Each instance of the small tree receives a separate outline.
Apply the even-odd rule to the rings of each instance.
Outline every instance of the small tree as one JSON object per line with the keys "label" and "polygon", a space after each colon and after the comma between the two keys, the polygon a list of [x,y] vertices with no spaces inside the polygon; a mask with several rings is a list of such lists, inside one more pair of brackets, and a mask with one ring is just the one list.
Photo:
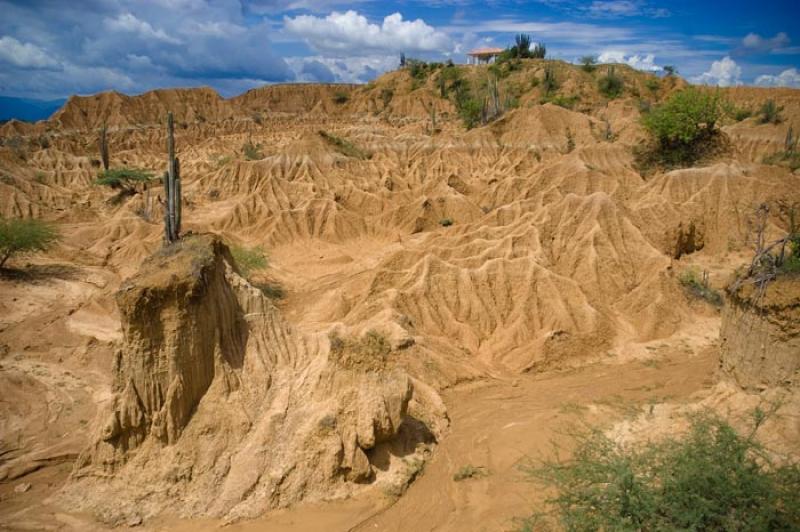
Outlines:
{"label": "small tree", "polygon": [[666,65],[663,67],[663,71],[664,71],[666,76],[672,76],[677,75],[678,71],[676,67],[672,65]]}
{"label": "small tree", "polygon": [[28,219],[0,219],[0,269],[2,269],[8,259],[15,255],[48,250],[60,239],[57,229],[51,224],[40,220],[30,218]]}
{"label": "small tree", "polygon": [[716,125],[722,114],[722,103],[718,93],[694,88],[688,88],[674,94],[663,104],[653,108],[642,116],[642,123],[656,142],[655,149],[648,155],[659,163],[669,166],[681,166],[694,162],[714,147],[713,139],[717,132]]}
{"label": "small tree", "polygon": [[654,108],[643,117],[643,126],[665,147],[677,144],[691,144],[703,137],[709,136],[713,132],[721,114],[720,98],[718,94],[693,88],[688,88],[674,94],[663,104]]}
{"label": "small tree", "polygon": [[581,57],[579,61],[582,66],[581,68],[585,71],[590,73],[594,71],[596,67],[597,62],[597,58],[595,56],[588,55]]}
{"label": "small tree", "polygon": [[122,167],[124,168],[112,169],[102,172],[96,180],[95,184],[109,187],[120,191],[120,196],[131,195],[135,193],[136,184],[145,183],[151,180],[154,176],[149,172],[141,169]]}

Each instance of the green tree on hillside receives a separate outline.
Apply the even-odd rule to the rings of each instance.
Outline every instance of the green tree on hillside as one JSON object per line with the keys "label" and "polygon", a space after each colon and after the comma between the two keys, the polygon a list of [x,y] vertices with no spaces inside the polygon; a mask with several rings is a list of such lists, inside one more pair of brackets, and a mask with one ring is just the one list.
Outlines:
{"label": "green tree on hillside", "polygon": [[57,229],[52,224],[36,219],[28,218],[26,219],[0,219],[0,270],[4,267],[8,259],[14,256],[40,251],[48,251],[60,238]]}

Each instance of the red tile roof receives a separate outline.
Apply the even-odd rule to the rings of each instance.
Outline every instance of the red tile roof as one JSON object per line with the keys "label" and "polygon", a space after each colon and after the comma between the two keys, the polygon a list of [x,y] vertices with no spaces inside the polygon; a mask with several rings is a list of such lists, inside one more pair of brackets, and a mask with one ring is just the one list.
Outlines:
{"label": "red tile roof", "polygon": [[492,55],[496,55],[502,53],[504,50],[501,48],[480,48],[469,51],[467,55],[473,56]]}

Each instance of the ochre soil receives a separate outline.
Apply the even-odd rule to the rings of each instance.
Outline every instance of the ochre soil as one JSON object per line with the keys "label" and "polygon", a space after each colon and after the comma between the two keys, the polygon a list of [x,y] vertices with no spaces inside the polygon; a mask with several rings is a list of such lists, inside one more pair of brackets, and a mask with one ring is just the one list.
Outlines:
{"label": "ochre soil", "polygon": [[[540,102],[543,64],[533,60],[502,82],[524,84],[518,106],[493,124],[465,131],[449,99],[440,98],[434,77],[417,89],[405,71],[390,73],[365,87],[267,87],[227,101],[208,90],[163,90],[132,98],[112,93],[72,99],[50,121],[32,125],[12,122],[0,127],[0,215],[35,216],[57,223],[64,239],[52,252],[11,260],[0,289],[0,529],[105,529],[95,514],[59,504],[75,459],[91,442],[101,410],[111,402],[112,357],[123,341],[114,293],[163,242],[160,183],[113,204],[113,192],[92,184],[98,171],[97,128],[108,123],[112,166],[139,166],[160,175],[165,167],[165,111],[175,111],[184,190],[184,232],[216,233],[232,245],[263,247],[270,266],[249,276],[252,282],[279,285],[285,294],[272,302],[297,333],[323,336],[334,329],[355,337],[375,329],[392,344],[391,363],[441,394],[450,422],[415,481],[401,495],[365,485],[345,500],[306,500],[228,525],[229,530],[510,530],[547,495],[518,469],[526,460],[549,456],[553,440],[569,448],[569,430],[587,423],[615,430],[652,419],[663,429],[677,424],[684,406],[701,404],[736,413],[758,402],[758,396],[718,384],[720,310],[685,291],[678,278],[689,267],[708,271],[711,287],[721,292],[735,270],[750,260],[750,226],[756,206],[769,203],[768,236],[784,234],[789,223],[779,206],[800,201],[800,175],[785,166],[764,164],[764,157],[782,150],[789,126],[800,132],[800,90],[739,88],[724,92],[736,105],[756,107],[770,97],[784,107],[782,124],[759,124],[756,118],[721,124],[729,150],[692,168],[639,173],[632,151],[647,140],[640,123],[640,99],[656,104],[684,83],[666,81],[651,95],[643,85],[647,75],[619,67],[628,87],[624,97],[609,102],[597,93],[592,75],[560,63],[561,91],[582,96],[574,110]],[[156,530],[211,530],[226,523],[218,516],[180,516],[172,511],[145,520],[141,526]],[[771,432],[786,449],[798,449],[800,422],[790,415]],[[466,464],[483,468],[485,475],[456,482],[453,475]],[[326,141],[320,129],[353,144],[363,156]],[[258,160],[248,160],[242,149],[247,141],[260,146]],[[486,70],[466,69],[470,81],[478,84]],[[430,105],[437,108],[437,127],[431,127]],[[344,91],[349,101],[337,105],[333,96]]]}

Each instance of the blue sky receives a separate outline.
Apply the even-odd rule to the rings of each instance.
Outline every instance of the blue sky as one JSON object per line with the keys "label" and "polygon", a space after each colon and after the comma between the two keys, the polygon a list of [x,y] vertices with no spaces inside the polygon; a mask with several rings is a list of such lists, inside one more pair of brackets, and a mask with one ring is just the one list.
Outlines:
{"label": "blue sky", "polygon": [[324,81],[365,82],[396,66],[401,52],[412,58],[464,60],[464,52],[479,46],[506,46],[518,32],[529,33],[535,42],[545,42],[550,57],[573,61],[584,55],[594,55],[607,62],[625,62],[637,68],[658,72],[663,65],[675,65],[683,76],[697,83],[725,85],[747,84],[800,87],[800,1],[793,2],[598,0],[583,2],[567,0],[511,1],[489,0],[374,1],[298,0],[0,0],[0,95],[47,99],[114,89],[131,95],[158,87],[210,85],[227,97],[266,83]]}

